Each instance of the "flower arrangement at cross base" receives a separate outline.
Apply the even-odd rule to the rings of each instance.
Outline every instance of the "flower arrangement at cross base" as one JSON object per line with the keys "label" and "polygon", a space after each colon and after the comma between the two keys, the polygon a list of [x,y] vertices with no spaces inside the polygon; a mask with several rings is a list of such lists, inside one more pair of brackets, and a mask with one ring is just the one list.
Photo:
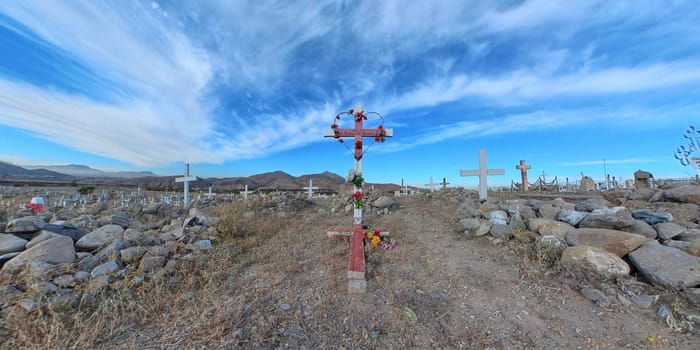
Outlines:
{"label": "flower arrangement at cross base", "polygon": [[364,204],[364,195],[361,191],[356,191],[356,192],[352,194],[350,198],[352,201],[356,209],[359,209],[363,208]]}
{"label": "flower arrangement at cross base", "polygon": [[362,176],[357,174],[354,174],[352,179],[350,182],[357,188],[362,188],[363,184],[364,184],[364,180]]}
{"label": "flower arrangement at cross base", "polygon": [[380,230],[373,229],[369,227],[366,232],[365,238],[365,242],[366,242],[373,247],[379,247],[383,249],[393,249],[396,245],[396,241],[392,239],[391,240],[387,232],[384,236],[381,234]]}

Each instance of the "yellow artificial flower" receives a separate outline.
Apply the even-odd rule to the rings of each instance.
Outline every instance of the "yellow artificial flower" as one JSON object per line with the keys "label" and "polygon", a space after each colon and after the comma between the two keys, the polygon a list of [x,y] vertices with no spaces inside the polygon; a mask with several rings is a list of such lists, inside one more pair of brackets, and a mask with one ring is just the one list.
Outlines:
{"label": "yellow artificial flower", "polygon": [[381,243],[381,238],[378,236],[373,236],[371,239],[371,245],[376,247],[377,246]]}

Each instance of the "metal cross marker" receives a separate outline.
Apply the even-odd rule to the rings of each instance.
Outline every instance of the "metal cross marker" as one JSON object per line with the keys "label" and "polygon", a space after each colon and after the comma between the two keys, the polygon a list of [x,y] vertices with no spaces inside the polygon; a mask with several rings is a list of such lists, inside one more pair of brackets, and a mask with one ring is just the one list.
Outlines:
{"label": "metal cross marker", "polygon": [[174,179],[177,182],[183,182],[184,184],[184,196],[183,207],[188,209],[189,205],[189,182],[198,180],[196,179],[198,178],[194,176],[190,176],[190,164],[186,162],[184,170],[184,176],[179,178]]}
{"label": "metal cross marker", "polygon": [[[365,292],[367,283],[365,279],[364,241],[365,235],[362,218],[362,207],[354,209],[353,216],[353,228],[350,240],[350,251],[348,273],[348,292]],[[377,139],[380,131],[382,131],[381,137],[393,137],[393,129],[383,129],[383,127],[372,129],[363,129],[364,112],[361,105],[358,104],[354,109],[347,113],[355,118],[354,128],[338,128],[334,123],[332,128],[326,130],[324,136],[333,138],[350,137],[354,139],[354,155],[355,161],[354,176],[362,176],[363,137],[369,137]],[[354,193],[362,195],[362,188],[354,185]],[[336,231],[328,232],[329,237],[335,237],[342,234]],[[336,116],[336,120],[339,120],[340,116]]]}
{"label": "metal cross marker", "polygon": [[426,184],[426,186],[428,186],[431,192],[433,192],[435,191],[434,187],[435,185],[433,181],[433,177],[431,175],[429,178],[429,184]]}
{"label": "metal cross marker", "polygon": [[490,175],[505,175],[505,169],[487,169],[486,152],[485,150],[479,150],[479,169],[475,170],[460,170],[460,176],[479,176],[479,200],[483,202],[487,200],[487,190],[488,192],[487,177]]}
{"label": "metal cross marker", "polygon": [[308,198],[311,199],[313,195],[313,190],[318,189],[318,187],[313,186],[313,183],[311,178],[309,181],[309,186],[305,187],[303,187],[303,189],[308,190]]}
{"label": "metal cross marker", "polygon": [[450,184],[449,181],[448,183],[445,177],[443,177],[442,186],[443,189],[446,189],[448,184]]}
{"label": "metal cross marker", "polygon": [[519,165],[516,165],[516,169],[521,170],[521,178],[523,189],[524,191],[528,191],[529,184],[528,183],[527,171],[531,169],[531,166],[524,161],[526,160],[520,160],[520,161]]}

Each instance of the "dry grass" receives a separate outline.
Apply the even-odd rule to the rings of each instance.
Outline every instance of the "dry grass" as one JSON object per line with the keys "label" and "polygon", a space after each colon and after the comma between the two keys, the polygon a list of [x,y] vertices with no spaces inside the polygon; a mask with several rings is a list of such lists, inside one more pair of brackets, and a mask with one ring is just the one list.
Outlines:
{"label": "dry grass", "polygon": [[[537,317],[516,313],[522,296],[536,300],[549,293],[555,297],[539,299],[539,305],[550,305],[566,297],[564,288],[553,291],[557,285],[542,264],[525,250],[519,253],[516,247],[494,246],[484,237],[468,241],[453,232],[453,205],[447,210],[437,202],[428,200],[408,205],[393,215],[366,217],[366,225],[390,228],[399,245],[393,250],[366,249],[368,290],[366,294],[348,295],[347,287],[348,242],[326,240],[325,230],[352,224],[349,214],[320,215],[317,207],[299,203],[296,209],[273,207],[254,201],[213,208],[210,214],[221,218],[217,226],[221,239],[209,253],[179,264],[178,272],[159,284],[152,281],[136,286],[129,284],[131,275],[112,284],[112,288],[93,305],[66,312],[50,309],[29,315],[17,309],[3,316],[0,326],[0,339],[3,348],[26,349],[133,349],[251,348],[336,349],[380,348],[384,349],[431,348],[502,349],[563,348],[586,344],[573,333],[542,337],[543,331],[526,322],[548,322],[559,327],[571,321],[565,318],[563,322],[548,310],[532,311]],[[580,307],[575,300],[566,305],[577,321],[590,306],[586,300]]]}

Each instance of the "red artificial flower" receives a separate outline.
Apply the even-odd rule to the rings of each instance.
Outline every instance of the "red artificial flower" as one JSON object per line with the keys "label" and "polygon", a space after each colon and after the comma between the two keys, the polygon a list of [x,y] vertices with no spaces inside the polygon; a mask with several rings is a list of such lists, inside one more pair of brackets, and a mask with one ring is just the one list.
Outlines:
{"label": "red artificial flower", "polygon": [[340,114],[336,115],[335,119],[338,120],[340,120],[340,115],[338,115]]}
{"label": "red artificial flower", "polygon": [[355,148],[357,149],[361,149],[362,147],[362,141],[356,141],[355,144]]}
{"label": "red artificial flower", "polygon": [[349,114],[353,114],[354,110],[352,109],[350,109],[349,112]]}
{"label": "red artificial flower", "polygon": [[334,124],[331,125],[332,130],[333,129],[337,129],[338,127],[338,125],[334,123]]}
{"label": "red artificial flower", "polygon": [[351,195],[351,198],[354,199],[360,199],[360,200],[364,198],[364,194],[362,192],[358,191],[357,191]]}

